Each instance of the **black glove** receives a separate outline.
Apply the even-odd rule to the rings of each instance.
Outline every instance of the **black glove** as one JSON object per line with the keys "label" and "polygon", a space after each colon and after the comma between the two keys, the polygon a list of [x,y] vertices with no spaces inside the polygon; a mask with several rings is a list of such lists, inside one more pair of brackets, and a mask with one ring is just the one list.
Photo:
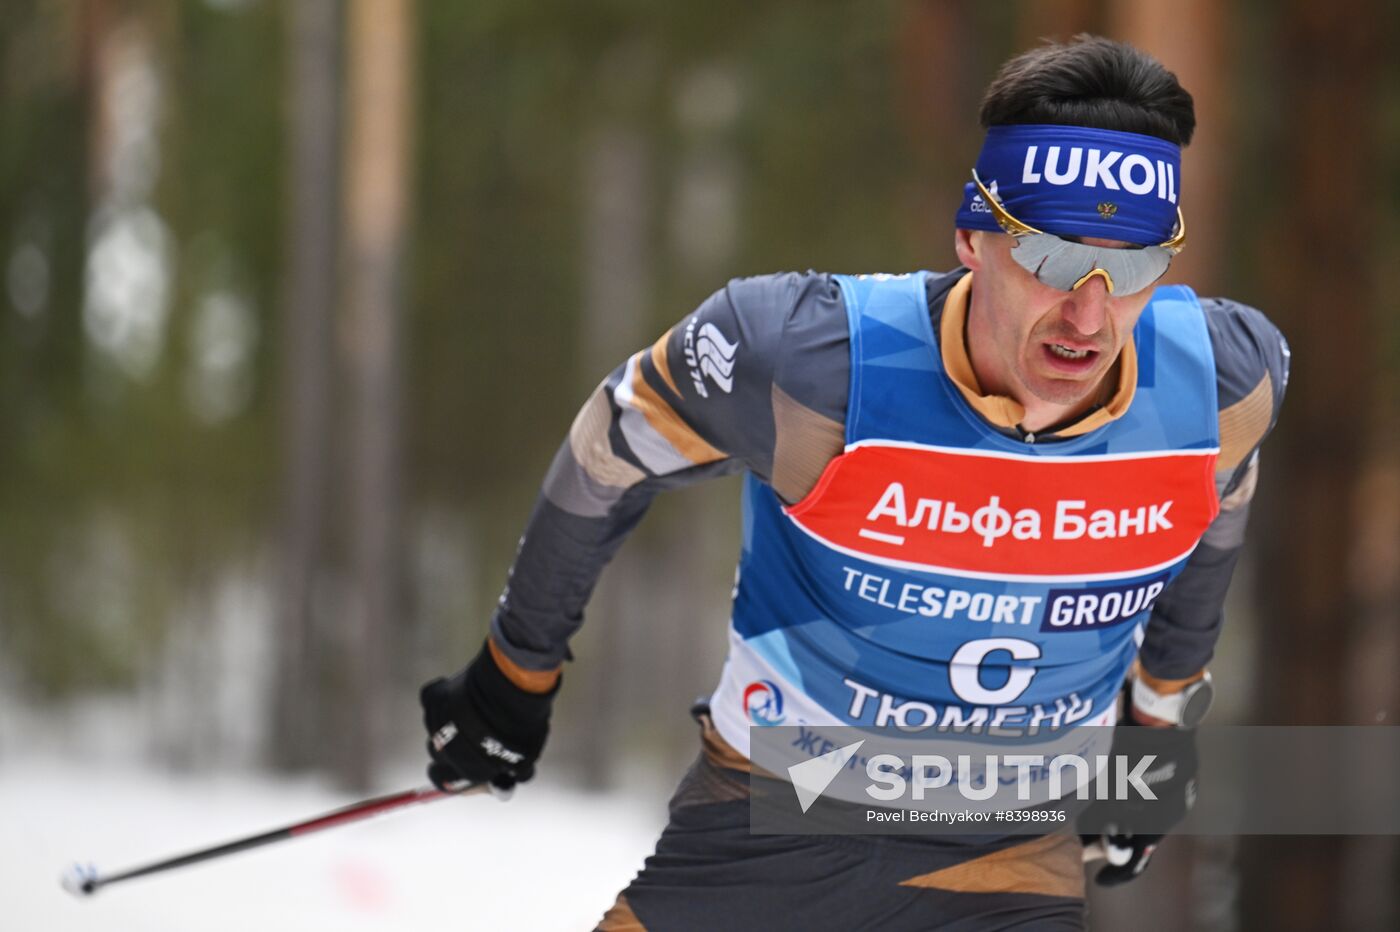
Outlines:
{"label": "black glove", "polygon": [[560,683],[547,694],[528,693],[511,682],[496,664],[488,643],[467,667],[450,678],[437,678],[423,686],[420,695],[432,764],[428,766],[428,777],[437,788],[457,792],[470,784],[488,783],[500,790],[510,790],[518,782],[526,782],[534,775],[535,765],[546,740],[552,702]]}
{"label": "black glove", "polygon": [[1170,830],[1186,816],[1196,798],[1197,755],[1194,730],[1120,724],[1115,731],[1110,765],[1101,778],[1116,786],[1119,754],[1127,758],[1127,771],[1131,772],[1146,755],[1155,755],[1155,759],[1138,777],[1157,796],[1156,800],[1145,800],[1130,787],[1127,800],[1108,799],[1094,802],[1078,819],[1078,828],[1086,845],[1102,841],[1110,863],[1096,874],[1095,881],[1102,886],[1114,886],[1134,879],[1145,870],[1156,848]]}

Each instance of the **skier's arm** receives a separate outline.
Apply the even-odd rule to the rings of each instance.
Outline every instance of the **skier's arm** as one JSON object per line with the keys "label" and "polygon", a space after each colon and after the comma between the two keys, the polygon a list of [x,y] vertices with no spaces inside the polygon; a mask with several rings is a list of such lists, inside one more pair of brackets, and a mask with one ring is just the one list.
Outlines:
{"label": "skier's arm", "polygon": [[[831,359],[820,371],[840,388],[841,398],[830,401],[843,414],[846,378],[830,366],[848,366],[844,319],[836,287],[827,276],[784,274],[732,281],[659,339],[613,371],[586,401],[554,460],[521,541],[508,583],[492,620],[491,638],[507,664],[506,672],[523,685],[548,689],[567,655],[567,642],[582,622],[585,605],[602,570],[658,492],[747,469],[772,482],[781,494],[792,484],[793,459],[778,443],[793,440],[793,430],[779,430],[784,392],[808,396],[807,386],[793,385],[783,362],[795,353]],[[827,459],[840,449],[840,425],[827,426],[835,448],[824,451]],[[818,335],[832,346],[814,346],[812,321],[821,321]],[[803,425],[796,440],[811,439],[821,428]],[[822,414],[802,408],[810,421],[822,421]]]}
{"label": "skier's arm", "polygon": [[1158,694],[1171,695],[1202,678],[1222,628],[1224,599],[1243,546],[1249,509],[1259,474],[1259,447],[1277,420],[1288,376],[1288,348],[1280,333],[1260,312],[1243,305],[1217,299],[1203,301],[1216,359],[1220,418],[1221,451],[1217,464],[1216,480],[1222,508],[1181,574],[1155,603],[1140,652],[1137,676]]}
{"label": "skier's arm", "polygon": [[[548,732],[549,713],[570,638],[582,622],[584,607],[601,572],[658,492],[748,468],[792,501],[811,486],[828,458],[841,450],[842,426],[820,409],[844,412],[846,329],[837,287],[824,275],[771,276],[733,281],[650,347],[639,351],[607,377],[586,401],[554,459],[524,533],[486,643],[470,665],[454,677],[428,683],[421,696],[433,763],[428,772],[434,783],[448,789],[462,780],[506,787],[530,778]],[[824,379],[814,392],[804,381],[805,364],[786,375],[785,358],[798,353]]]}

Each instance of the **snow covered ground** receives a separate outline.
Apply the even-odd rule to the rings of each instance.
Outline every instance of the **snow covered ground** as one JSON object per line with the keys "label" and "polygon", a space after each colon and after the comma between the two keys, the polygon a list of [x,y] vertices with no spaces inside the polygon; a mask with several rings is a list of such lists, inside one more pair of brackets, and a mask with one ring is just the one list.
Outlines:
{"label": "snow covered ground", "polygon": [[[75,861],[93,863],[100,872],[111,872],[295,822],[355,800],[315,784],[251,775],[209,777],[178,775],[135,762],[84,767],[58,756],[44,754],[0,760],[0,927],[10,932],[174,932],[432,929],[475,930],[589,930],[648,855],[664,821],[664,801],[654,794],[590,795],[568,789],[544,775],[504,804],[486,797],[442,801],[164,874],[130,881],[79,900],[60,889],[59,875]],[[383,791],[408,788],[418,782],[410,772]]]}

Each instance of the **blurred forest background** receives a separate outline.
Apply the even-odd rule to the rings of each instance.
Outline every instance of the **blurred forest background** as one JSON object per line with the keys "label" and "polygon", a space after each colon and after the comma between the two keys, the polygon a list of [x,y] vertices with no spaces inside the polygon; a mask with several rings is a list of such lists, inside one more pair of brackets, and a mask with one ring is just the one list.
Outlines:
{"label": "blurred forest background", "polygon": [[[416,685],[463,664],[478,646],[542,475],[577,406],[604,372],[666,329],[730,277],[786,269],[893,272],[953,265],[951,217],[979,144],[979,92],[1004,58],[1045,38],[1092,31],[1131,41],[1160,57],[1196,96],[1200,127],[1182,172],[1191,243],[1170,277],[1265,308],[1293,343],[1293,377],[1282,423],[1266,449],[1249,555],[1232,594],[1230,627],[1214,668],[1222,696],[1216,722],[1395,724],[1400,659],[1400,77],[1400,5],[1379,0],[1188,0],[662,3],[544,0],[4,0],[0,31],[0,767],[29,740],[57,740],[196,769],[265,767],[331,773],[355,790],[421,753]],[[662,499],[604,578],[575,649],[545,766],[591,788],[665,787],[695,754],[686,705],[718,677],[737,534],[736,485],[730,480]],[[1400,859],[1394,838],[1172,839],[1144,881],[1095,902],[1095,927],[1149,930],[1400,928]]]}

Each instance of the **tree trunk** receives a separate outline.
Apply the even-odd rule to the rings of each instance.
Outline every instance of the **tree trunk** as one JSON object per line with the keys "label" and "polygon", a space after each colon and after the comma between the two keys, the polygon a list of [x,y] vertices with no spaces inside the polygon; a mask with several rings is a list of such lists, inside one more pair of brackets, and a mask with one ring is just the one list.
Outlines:
{"label": "tree trunk", "polygon": [[[935,257],[940,264],[951,258],[953,250],[953,218],[963,198],[963,184],[968,181],[983,139],[975,103],[979,92],[972,85],[982,77],[972,73],[977,56],[969,6],[938,0],[900,5],[894,39],[898,84],[898,111],[918,162],[916,187],[904,201],[911,205],[903,218],[909,237],[917,246],[918,254]],[[958,181],[950,185],[941,181],[950,177]]]}
{"label": "tree trunk", "polygon": [[345,252],[345,349],[351,406],[349,456],[351,467],[351,566],[347,679],[342,704],[346,716],[341,734],[346,754],[341,776],[361,790],[370,783],[376,752],[381,744],[392,667],[390,626],[402,621],[402,495],[400,462],[401,336],[401,284],[409,189],[409,141],[411,137],[411,0],[359,0],[350,7]]}
{"label": "tree trunk", "polygon": [[[584,378],[576,397],[581,398],[608,372],[648,340],[647,311],[652,298],[651,268],[654,263],[651,233],[651,145],[635,116],[648,84],[632,84],[626,77],[646,72],[650,59],[645,47],[625,42],[605,56],[599,92],[612,111],[594,126],[580,151],[584,161],[582,172],[582,302],[579,321],[580,369]],[[630,669],[621,661],[633,637],[632,627],[642,622],[638,595],[641,555],[625,550],[602,577],[588,608],[589,623],[581,634],[579,677],[571,702],[589,710],[574,730],[583,785],[599,790],[609,787],[627,734],[627,679],[618,676],[618,669]]]}
{"label": "tree trunk", "polygon": [[[1267,634],[1259,643],[1258,720],[1265,723],[1346,724],[1357,721],[1348,690],[1361,600],[1351,578],[1361,536],[1360,511],[1348,498],[1358,490],[1375,410],[1376,326],[1370,311],[1375,302],[1377,181],[1381,178],[1377,117],[1382,105],[1382,36],[1374,26],[1381,4],[1365,0],[1350,5],[1343,16],[1330,6],[1293,0],[1275,15],[1282,17],[1270,98],[1288,103],[1281,136],[1266,146],[1288,188],[1278,192],[1278,215],[1264,214],[1257,225],[1270,311],[1293,344],[1293,391],[1263,465],[1264,490],[1275,505],[1258,510],[1273,523],[1272,532],[1258,535],[1265,548],[1261,595]],[[1351,844],[1345,838],[1247,839],[1244,866],[1245,928],[1277,930],[1348,927],[1344,869]]]}
{"label": "tree trunk", "polygon": [[[1186,250],[1175,261],[1163,282],[1186,282],[1202,294],[1218,294],[1222,289],[1222,251],[1229,220],[1224,156],[1233,142],[1227,110],[1232,97],[1224,85],[1223,11],[1215,0],[1187,0],[1167,5],[1153,0],[1121,0],[1107,7],[1107,34],[1134,45],[1161,61],[1193,96],[1198,126],[1194,141],[1182,152],[1183,208],[1190,234]],[[1233,928],[1237,885],[1228,856],[1234,847],[1229,839],[1173,837],[1155,855],[1150,874],[1136,883],[1133,897],[1116,897],[1097,889],[1090,890],[1095,928],[1116,929],[1131,925],[1139,932],[1203,932]]]}
{"label": "tree trunk", "polygon": [[284,287],[281,342],[282,466],[279,540],[276,559],[277,665],[271,759],[285,770],[312,766],[322,759],[323,664],[318,656],[317,589],[325,587],[327,503],[331,480],[331,324],[334,302],[338,183],[338,21],[336,0],[303,0],[289,7],[288,82],[291,98],[287,116],[289,172],[287,226],[288,272]]}
{"label": "tree trunk", "polygon": [[1123,0],[1110,6],[1110,34],[1131,43],[1158,58],[1193,96],[1198,127],[1194,140],[1182,154],[1183,206],[1189,229],[1188,247],[1173,263],[1166,281],[1187,282],[1204,295],[1221,291],[1228,217],[1225,154],[1234,150],[1234,122],[1229,108],[1234,98],[1226,83],[1225,35],[1221,24],[1226,12],[1216,0],[1184,0],[1166,5],[1156,0]]}

